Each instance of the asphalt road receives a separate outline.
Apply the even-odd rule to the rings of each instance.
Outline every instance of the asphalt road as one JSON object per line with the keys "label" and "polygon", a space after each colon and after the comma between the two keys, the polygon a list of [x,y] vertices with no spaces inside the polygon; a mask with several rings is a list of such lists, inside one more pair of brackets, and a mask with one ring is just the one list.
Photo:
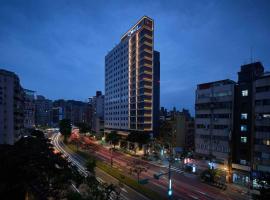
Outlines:
{"label": "asphalt road", "polygon": [[[78,169],[82,174],[86,175],[87,173],[86,169],[85,168],[85,160],[80,156],[75,153],[65,146],[63,142],[60,139],[59,141],[60,133],[56,133],[58,134],[53,135],[51,139],[52,143],[58,151],[62,152],[68,159],[71,162],[75,165],[76,165]],[[122,200],[149,200],[149,199],[131,188],[125,185],[122,186],[120,196]],[[105,183],[117,185],[120,184],[118,180],[99,169],[97,167],[95,171],[98,181]]]}
{"label": "asphalt road", "polygon": [[[229,190],[224,191],[214,187],[201,182],[197,176],[183,172],[182,170],[173,167],[172,171],[173,199],[187,199],[218,200],[243,200],[247,199],[247,196],[235,191]],[[157,180],[153,178],[153,175],[162,172],[166,172],[169,170],[167,168],[130,156],[121,152],[112,152],[113,160],[113,164],[115,165],[128,176],[129,169],[132,165],[135,160],[139,160],[144,166],[148,168],[147,172],[143,172],[140,177],[142,179],[149,179],[149,183],[145,186],[159,193],[160,195],[165,197],[167,195],[168,185],[168,180],[167,176],[163,176],[161,179]],[[89,145],[88,146],[89,153],[93,153],[101,159],[109,163],[111,158],[111,152],[107,149],[99,145],[94,141],[86,137],[84,139],[84,143]],[[132,176],[136,179],[136,174]]]}
{"label": "asphalt road", "polygon": [[[204,183],[201,183],[197,176],[183,172],[183,171],[174,167],[172,171],[173,199],[182,200],[198,199],[205,200],[244,200],[248,198],[244,195],[236,191],[228,190],[224,191]],[[142,164],[144,166],[148,168],[147,172],[143,172],[140,176],[140,179],[149,179],[149,183],[144,186],[160,194],[161,197],[166,197],[168,188],[168,179],[166,175],[157,180],[153,178],[153,175],[162,172],[164,173],[168,171],[167,167],[157,165],[131,156],[120,152],[116,151],[112,152],[113,160],[113,165],[118,167],[126,176],[132,176],[133,178],[137,178],[135,174],[131,175],[129,173],[129,169],[133,164],[135,160],[139,160]],[[87,151],[108,163],[110,163],[111,156],[111,152],[107,149],[86,137],[83,140],[87,147]],[[132,199],[140,199],[133,197],[132,195],[127,198]],[[108,177],[107,181],[115,178],[112,177]],[[68,152],[72,155],[75,154],[72,152]],[[75,155],[75,159],[79,156]],[[126,193],[129,194],[130,190]],[[116,184],[118,183],[116,179]]]}

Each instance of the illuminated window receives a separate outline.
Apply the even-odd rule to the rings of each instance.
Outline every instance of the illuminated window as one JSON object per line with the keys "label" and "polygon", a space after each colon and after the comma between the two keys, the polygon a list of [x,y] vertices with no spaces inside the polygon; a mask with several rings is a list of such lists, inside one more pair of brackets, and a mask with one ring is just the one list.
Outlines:
{"label": "illuminated window", "polygon": [[270,146],[270,140],[263,140],[263,144],[268,145],[266,146]]}
{"label": "illuminated window", "polygon": [[241,131],[246,132],[247,130],[247,125],[241,125]]}
{"label": "illuminated window", "polygon": [[263,114],[263,118],[265,118],[270,119],[270,114]]}
{"label": "illuminated window", "polygon": [[241,158],[240,163],[242,165],[246,165],[247,164],[246,160],[242,160]]}
{"label": "illuminated window", "polygon": [[246,120],[248,115],[247,113],[241,113],[241,119],[242,119]]}
{"label": "illuminated window", "polygon": [[242,90],[242,96],[248,96],[248,90]]}
{"label": "illuminated window", "polygon": [[247,137],[241,137],[241,143],[247,143]]}

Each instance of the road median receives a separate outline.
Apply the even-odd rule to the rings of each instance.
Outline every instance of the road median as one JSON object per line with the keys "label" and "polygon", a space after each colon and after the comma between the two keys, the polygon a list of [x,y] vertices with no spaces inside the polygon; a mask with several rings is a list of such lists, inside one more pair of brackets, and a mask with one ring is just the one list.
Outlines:
{"label": "road median", "polygon": [[[96,157],[97,160],[96,165],[97,167],[106,173],[110,175],[118,180],[123,184],[124,184],[130,187],[147,197],[154,200],[158,199],[160,200],[165,199],[156,192],[138,183],[137,180],[125,175],[119,170],[111,166],[100,160]],[[71,144],[66,144],[66,146],[72,150],[74,152],[75,152],[79,155],[85,159],[87,159],[91,156],[94,156],[76,147],[75,145]]]}

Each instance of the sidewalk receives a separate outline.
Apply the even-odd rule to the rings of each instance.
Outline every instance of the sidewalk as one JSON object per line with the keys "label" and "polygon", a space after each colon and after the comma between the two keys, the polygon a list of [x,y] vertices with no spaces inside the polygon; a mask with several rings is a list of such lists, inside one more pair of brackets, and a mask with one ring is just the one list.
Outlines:
{"label": "sidewalk", "polygon": [[[183,170],[184,173],[182,173],[183,175],[191,178],[195,178],[200,176],[200,172],[206,169],[207,167],[206,163],[205,165],[205,160],[195,160],[195,161],[197,165],[197,170],[196,168],[197,174],[186,172],[179,166],[182,164],[178,163],[173,163],[171,166],[173,171],[182,170]],[[227,183],[227,191],[225,192],[230,192],[230,191],[234,193],[240,194],[248,199],[249,195],[248,194],[248,188],[232,183]],[[144,160],[144,161],[156,166],[159,167],[167,169],[169,165],[169,161],[164,158],[163,160],[155,160],[157,161],[151,160]],[[126,154],[133,157],[137,159],[142,159],[142,156],[137,157],[139,156],[132,155],[132,153],[128,153],[123,150],[124,149],[118,148],[116,147],[119,153]],[[95,142],[100,145],[107,149],[111,148],[111,145],[107,144],[108,143],[102,144],[101,144],[97,141]]]}
{"label": "sidewalk", "polygon": [[238,185],[233,183],[231,183],[227,185],[228,189],[232,190],[239,193],[246,194],[248,193],[248,188],[247,188],[243,186]]}

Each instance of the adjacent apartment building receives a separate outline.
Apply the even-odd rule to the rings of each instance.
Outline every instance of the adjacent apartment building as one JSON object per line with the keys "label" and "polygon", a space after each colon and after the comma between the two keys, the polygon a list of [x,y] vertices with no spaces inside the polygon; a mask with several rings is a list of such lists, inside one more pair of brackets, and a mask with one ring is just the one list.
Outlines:
{"label": "adjacent apartment building", "polygon": [[52,126],[52,104],[53,104],[52,100],[47,99],[43,96],[38,94],[35,103],[35,122],[36,126],[48,127]]}
{"label": "adjacent apartment building", "polygon": [[181,147],[185,150],[191,151],[194,150],[194,118],[192,117],[191,116],[188,110],[183,109],[181,113],[180,111],[176,116],[176,137],[175,139],[176,143],[176,147]]}
{"label": "adjacent apartment building", "polygon": [[33,91],[28,89],[24,89],[24,128],[31,128],[35,127],[35,91]]}
{"label": "adjacent apartment building", "polygon": [[174,149],[175,153],[179,153],[185,150],[189,151],[193,151],[194,149],[194,118],[190,115],[189,110],[183,109],[179,112],[175,107],[172,111],[168,111],[162,107],[160,113],[161,118],[160,123],[160,129],[158,137],[159,141],[161,141],[164,143],[170,143]]}
{"label": "adjacent apartment building", "polygon": [[[159,73],[156,77],[155,74],[159,69],[159,54],[154,52],[154,22],[151,18],[144,16],[122,36],[120,43],[113,48],[105,57],[105,101],[104,105],[105,119],[104,125],[106,131],[116,130],[120,134],[127,134],[131,131],[142,131],[153,135],[153,129],[156,125],[157,122],[153,116],[154,114],[159,112],[159,89],[155,89],[155,87],[159,87]],[[155,62],[158,66],[155,68]]]}
{"label": "adjacent apartment building", "polygon": [[269,96],[269,74],[265,73],[263,65],[259,62],[254,62],[246,65],[242,65],[239,73],[238,71],[238,83],[236,89],[235,96],[234,119],[233,144],[233,161],[232,165],[233,173],[233,181],[243,185],[249,185],[249,181],[257,178],[261,172],[270,172],[269,163],[270,158],[269,147],[270,133],[269,109],[270,105]]}
{"label": "adjacent apartment building", "polygon": [[221,164],[230,169],[231,163],[231,141],[233,126],[234,91],[236,83],[231,80],[227,79],[224,80],[200,84],[197,87],[196,93],[195,118],[195,149],[196,153],[205,157],[217,163]]}
{"label": "adjacent apartment building", "polygon": [[12,145],[19,140],[23,133],[24,121],[24,94],[22,86],[21,88],[19,77],[14,73],[6,70],[0,69],[0,144],[8,144]]}
{"label": "adjacent apartment building", "polygon": [[97,91],[96,94],[96,96],[94,96],[90,99],[92,107],[92,130],[96,132],[97,133],[103,132],[104,130],[104,96],[101,91]]}
{"label": "adjacent apartment building", "polygon": [[199,154],[207,157],[214,162],[224,164],[225,168],[228,173],[229,181],[242,185],[249,186],[251,182],[256,187],[256,179],[265,173],[270,173],[270,80],[270,74],[264,71],[263,65],[259,62],[255,62],[248,64],[242,65],[238,75],[238,81],[224,80],[201,84],[197,85],[196,96],[195,136],[195,151]]}
{"label": "adjacent apartment building", "polygon": [[254,150],[253,154],[254,156],[253,163],[253,167],[255,171],[259,171],[270,172],[270,73],[265,73],[255,81],[253,88],[255,88],[255,119]]}

